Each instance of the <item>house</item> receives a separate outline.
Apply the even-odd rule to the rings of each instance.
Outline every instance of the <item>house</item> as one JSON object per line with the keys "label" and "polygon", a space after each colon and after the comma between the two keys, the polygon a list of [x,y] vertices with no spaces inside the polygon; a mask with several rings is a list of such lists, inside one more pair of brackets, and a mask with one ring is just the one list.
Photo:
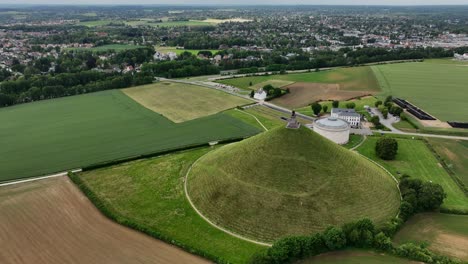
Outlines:
{"label": "house", "polygon": [[353,109],[336,108],[332,108],[331,113],[331,117],[334,118],[338,118],[346,121],[353,127],[360,127],[361,115],[358,113]]}
{"label": "house", "polygon": [[267,98],[267,94],[266,91],[264,91],[261,87],[254,95],[254,99],[261,100],[265,100]]}

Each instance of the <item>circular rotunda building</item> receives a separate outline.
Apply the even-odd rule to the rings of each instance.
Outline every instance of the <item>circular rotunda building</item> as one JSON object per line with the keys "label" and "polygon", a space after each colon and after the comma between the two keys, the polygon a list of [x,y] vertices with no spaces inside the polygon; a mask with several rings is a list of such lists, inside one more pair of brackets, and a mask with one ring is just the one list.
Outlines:
{"label": "circular rotunda building", "polygon": [[349,142],[350,127],[349,123],[341,119],[337,118],[327,117],[329,118],[318,119],[314,122],[313,129],[315,132],[321,135],[338,144],[345,144]]}

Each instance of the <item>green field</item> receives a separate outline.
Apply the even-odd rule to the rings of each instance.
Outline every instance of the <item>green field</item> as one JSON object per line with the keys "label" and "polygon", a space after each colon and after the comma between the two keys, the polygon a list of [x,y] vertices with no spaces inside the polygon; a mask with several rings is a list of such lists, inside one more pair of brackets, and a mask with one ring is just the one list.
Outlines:
{"label": "green field", "polygon": [[[350,91],[379,91],[379,85],[370,67],[357,67],[353,68],[341,68],[333,70],[307,73],[300,73],[281,75],[256,76],[219,80],[217,82],[245,89],[255,89],[257,83],[263,83],[267,84],[269,80],[278,80],[294,82],[319,83],[340,84],[340,89]],[[252,86],[249,86],[250,82],[252,82]]]}
{"label": "green field", "polygon": [[115,166],[86,172],[79,174],[87,186],[103,201],[106,208],[117,214],[120,220],[126,220],[137,223],[159,233],[170,240],[175,241],[185,246],[203,251],[232,263],[245,263],[255,253],[264,249],[263,247],[238,239],[213,227],[200,217],[191,207],[184,194],[184,177],[188,169],[194,161],[211,150],[211,148],[202,148],[194,150],[187,151],[150,159],[136,161]]}
{"label": "green field", "polygon": [[298,130],[287,129],[282,126],[240,142],[221,147],[205,155],[194,165],[188,178],[188,193],[197,208],[212,221],[238,234],[261,241],[271,241],[289,235],[304,235],[323,230],[330,225],[339,225],[363,218],[370,218],[379,225],[397,215],[400,202],[399,194],[394,180],[384,170],[353,152],[347,150],[325,139],[304,127]]}
{"label": "green field", "polygon": [[119,44],[108,44],[110,45],[106,45],[89,48],[69,48],[66,50],[85,51],[91,51],[95,52],[100,51],[105,51],[112,50],[119,51],[135,49],[144,48],[144,46],[131,45]]}
{"label": "green field", "polygon": [[468,141],[454,140],[450,140],[432,138],[428,140],[437,152],[444,160],[450,168],[454,171],[456,175],[464,184],[468,189]]}
{"label": "green field", "polygon": [[[204,50],[186,49],[178,49],[175,47],[168,47],[156,46],[155,49],[157,51],[163,53],[173,52],[177,54],[178,55],[182,54],[184,52],[189,52],[193,54],[194,55],[199,55],[197,54],[201,51],[206,51]],[[208,48],[208,51],[211,51],[213,55],[217,53],[220,50],[209,50]]]}
{"label": "green field", "polygon": [[327,253],[304,260],[297,262],[297,264],[312,264],[316,263],[325,264],[367,264],[365,263],[374,264],[409,264],[414,262],[401,258],[382,253],[377,253],[372,251],[358,250],[342,250],[344,251],[333,252]]}
{"label": "green field", "polygon": [[423,242],[428,244],[430,249],[438,253],[468,261],[468,232],[468,215],[455,215],[432,213],[417,214],[407,221],[402,228],[396,235],[393,240],[397,243],[404,243],[408,242],[423,243]]}
{"label": "green field", "polygon": [[468,67],[442,62],[438,63],[430,62],[390,64],[375,66],[372,67],[383,91],[383,95],[390,95],[403,98],[407,100],[443,121],[459,121],[468,122],[468,109],[467,107],[468,95],[466,88],[468,81]]}
{"label": "green field", "polygon": [[443,208],[454,209],[468,210],[468,199],[460,188],[440,164],[434,155],[422,140],[402,139],[397,139],[399,148],[396,159],[392,161],[385,161],[378,158],[375,153],[375,145],[378,137],[369,137],[357,150],[362,154],[381,164],[395,175],[399,174],[406,174],[412,177],[440,184],[448,195],[444,202]]}
{"label": "green field", "polygon": [[187,121],[214,114],[227,109],[252,103],[252,101],[217,90],[189,84],[173,82],[160,82],[132,88],[123,89],[124,93],[147,108],[161,114],[172,121],[178,123]]}
{"label": "green field", "polygon": [[192,20],[188,21],[169,21],[157,22],[153,22],[146,24],[155,27],[176,27],[187,26],[191,27],[198,26],[208,26],[215,25],[215,23],[207,22],[203,21]]}
{"label": "green field", "polygon": [[97,20],[93,21],[89,21],[79,22],[78,24],[83,26],[90,27],[95,27],[106,26],[112,23],[120,23],[119,21],[107,20]]}
{"label": "green field", "polygon": [[108,91],[18,105],[0,109],[0,122],[2,126],[0,133],[0,157],[0,181],[36,176],[75,168],[111,160],[169,149],[178,148],[189,145],[231,138],[243,137],[255,134],[260,130],[230,116],[222,113],[178,124],[172,122],[159,114],[145,108],[127,96],[119,90]]}

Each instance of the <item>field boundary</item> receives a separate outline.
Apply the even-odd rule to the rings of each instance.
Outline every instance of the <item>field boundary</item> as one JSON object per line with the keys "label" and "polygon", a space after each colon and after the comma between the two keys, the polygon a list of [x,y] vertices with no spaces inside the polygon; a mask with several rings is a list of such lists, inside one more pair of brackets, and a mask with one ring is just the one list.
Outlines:
{"label": "field boundary", "polygon": [[[21,180],[8,181],[3,183],[0,183],[0,187],[7,186],[24,183],[42,180],[51,178],[67,176],[67,175],[69,172],[61,172],[59,173],[53,174],[45,176],[38,177],[34,177]],[[77,173],[82,171],[82,169],[75,169],[71,171],[73,173]]]}
{"label": "field boundary", "polygon": [[238,109],[237,108],[233,108],[237,111],[244,113],[253,117],[262,127],[265,131],[269,131],[268,130],[255,115],[249,113]]}
{"label": "field boundary", "polygon": [[190,173],[194,165],[206,155],[206,154],[196,160],[188,169],[184,179],[184,191],[185,195],[191,206],[200,217],[212,226],[219,230],[224,232],[230,235],[235,237],[258,245],[271,247],[274,244],[271,244],[247,238],[241,235],[235,233],[215,224],[201,213],[196,207],[189,196],[187,187],[188,179]]}

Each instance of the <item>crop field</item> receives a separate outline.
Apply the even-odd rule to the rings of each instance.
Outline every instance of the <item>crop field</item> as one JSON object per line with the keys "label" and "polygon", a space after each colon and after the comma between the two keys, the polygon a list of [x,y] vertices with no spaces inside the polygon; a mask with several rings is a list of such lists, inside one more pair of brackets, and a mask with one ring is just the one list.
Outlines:
{"label": "crop field", "polygon": [[106,45],[89,48],[69,48],[66,50],[85,51],[94,51],[92,52],[101,51],[106,51],[110,50],[121,51],[126,50],[143,48],[144,46],[131,45],[117,44],[109,44],[111,45]]}
{"label": "crop field", "polygon": [[436,151],[444,160],[447,164],[455,173],[458,178],[468,187],[468,141],[454,140],[441,139],[431,138],[429,141]]}
{"label": "crop field", "polygon": [[468,82],[468,67],[455,64],[426,62],[420,63],[407,63],[372,66],[381,87],[384,95],[391,95],[405,99],[419,107],[443,121],[457,121],[468,122],[468,110],[467,106],[468,96],[466,85]]}
{"label": "crop field", "polygon": [[213,151],[204,156],[193,166],[187,181],[187,190],[191,200],[202,214],[215,223],[235,233],[256,240],[268,242],[290,235],[306,235],[323,230],[330,225],[339,225],[365,217],[374,220],[377,226],[397,215],[400,199],[395,181],[381,168],[360,156],[319,136],[305,127],[295,130],[279,127],[240,142],[224,146]]}
{"label": "crop field", "polygon": [[[154,48],[156,49],[155,50],[162,53],[174,52],[175,53],[178,55],[182,54],[184,52],[189,52],[193,54],[194,55],[199,55],[197,54],[201,51],[206,51],[204,50],[186,49],[178,49],[175,47],[166,47],[158,46]],[[209,49],[207,50],[213,53],[211,54],[215,54],[220,50],[209,50]]]}
{"label": "crop field", "polygon": [[37,176],[113,160],[198,144],[225,139],[244,137],[258,133],[260,130],[228,115],[221,113],[178,124],[172,122],[161,115],[145,108],[119,90],[107,91],[24,104],[0,109],[0,122],[2,126],[0,133],[0,181],[10,180],[27,177]]}
{"label": "crop field", "polygon": [[111,167],[81,173],[79,176],[85,183],[103,202],[105,207],[118,215],[119,219],[137,223],[187,247],[208,253],[231,263],[246,263],[254,253],[264,250],[263,247],[238,239],[213,227],[200,217],[193,209],[186,198],[184,192],[184,178],[187,171],[194,161],[211,150],[207,147],[144,160],[140,160]]}
{"label": "crop field", "polygon": [[253,89],[255,90],[268,84],[275,85],[284,89],[288,88],[290,93],[273,100],[273,103],[292,108],[298,108],[303,107],[313,102],[321,100],[345,100],[364,95],[375,94],[380,90],[376,79],[370,67],[357,67],[355,68],[342,68],[333,70],[307,73],[294,73],[282,75],[256,76],[218,80],[217,82],[245,89]]}
{"label": "crop field", "polygon": [[429,244],[429,249],[430,249],[441,254],[457,258],[464,261],[468,261],[468,215],[455,215],[432,213],[425,213],[413,216],[409,221],[405,223],[400,231],[394,236],[394,241],[398,243],[415,242],[420,243],[425,242]]}
{"label": "crop field", "polygon": [[[269,108],[265,106],[255,106],[247,109],[246,112],[250,113],[258,117],[259,118],[264,118],[270,120],[275,126],[278,125],[284,126],[287,122],[281,118],[289,118],[291,114],[288,114]],[[300,123],[304,124],[308,124],[313,122],[312,121],[304,119],[298,116],[297,119]]]}
{"label": "crop field", "polygon": [[376,137],[370,137],[357,149],[360,153],[381,164],[395,175],[402,174],[406,174],[412,177],[440,184],[448,195],[444,202],[443,207],[449,209],[453,209],[468,210],[468,198],[456,183],[441,165],[433,154],[422,140],[402,139],[397,139],[399,148],[396,159],[392,161],[385,161],[378,158],[375,153],[375,146],[377,139]]}
{"label": "crop field", "polygon": [[123,89],[124,93],[147,108],[164,116],[174,122],[179,123],[218,113],[224,110],[251,103],[252,101],[217,90],[194,85],[172,82],[160,82],[138,87]]}
{"label": "crop field", "polygon": [[340,90],[351,91],[361,91],[376,92],[380,91],[379,85],[370,67],[356,67],[352,68],[342,68],[318,72],[302,73],[294,73],[282,75],[254,76],[221,80],[218,80],[217,82],[230,85],[244,89],[251,89],[250,83],[251,81],[253,86],[259,83],[263,83],[268,84],[268,81],[273,80],[279,80],[292,82],[313,83],[339,84]]}
{"label": "crop field", "polygon": [[104,217],[67,177],[60,177],[8,186],[0,187],[0,243],[2,247],[0,254],[0,263],[7,264],[33,263],[40,264],[85,263],[192,263],[208,263],[208,261],[185,252],[180,249],[115,223]]}
{"label": "crop field", "polygon": [[408,260],[401,258],[389,255],[382,253],[377,253],[372,251],[358,250],[341,250],[343,251],[332,252],[323,254],[304,260],[297,262],[297,264],[312,264],[316,263],[325,264],[367,264],[365,263],[374,264],[406,264],[415,263]]}

